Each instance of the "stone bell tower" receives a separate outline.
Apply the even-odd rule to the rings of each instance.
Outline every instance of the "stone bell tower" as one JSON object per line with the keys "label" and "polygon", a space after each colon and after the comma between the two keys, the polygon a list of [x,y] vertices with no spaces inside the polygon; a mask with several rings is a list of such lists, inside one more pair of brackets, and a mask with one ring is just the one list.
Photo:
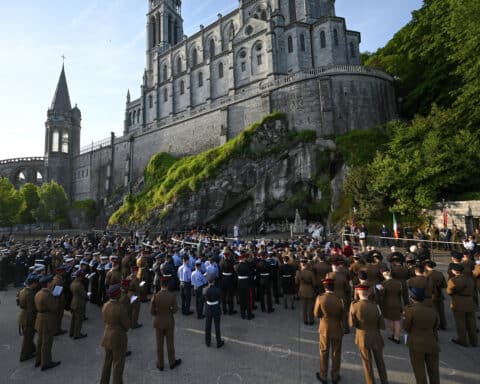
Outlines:
{"label": "stone bell tower", "polygon": [[71,191],[72,182],[71,178],[72,172],[72,158],[80,154],[81,111],[76,107],[72,108],[67,84],[64,66],[63,65],[51,106],[48,110],[47,115],[47,120],[45,124],[45,159],[46,181],[55,181],[63,186],[68,195],[71,196]]}

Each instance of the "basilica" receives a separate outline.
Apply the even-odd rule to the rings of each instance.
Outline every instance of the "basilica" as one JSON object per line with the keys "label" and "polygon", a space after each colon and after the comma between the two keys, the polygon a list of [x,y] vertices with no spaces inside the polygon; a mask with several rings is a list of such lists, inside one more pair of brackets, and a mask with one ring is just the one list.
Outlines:
{"label": "basilica", "polygon": [[166,152],[175,156],[191,155],[219,146],[236,136],[248,126],[274,111],[287,113],[289,129],[316,131],[318,137],[330,137],[358,129],[364,129],[396,119],[396,103],[392,77],[382,71],[362,66],[360,58],[360,32],[348,30],[345,19],[336,15],[334,0],[239,0],[238,8],[226,15],[218,14],[217,20],[208,26],[199,25],[199,31],[191,36],[184,36],[181,0],[148,0],[146,36],[146,65],[139,89],[127,92],[123,129],[119,125],[120,137],[111,132],[106,139],[83,148],[80,147],[81,113],[77,106],[72,107],[64,67],[61,73],[45,125],[45,157],[0,160],[0,175],[7,177],[17,186],[24,182],[56,181],[63,185],[71,200],[92,199],[103,203],[114,191],[131,189],[132,184],[141,179],[145,167],[152,156],[160,152]]}

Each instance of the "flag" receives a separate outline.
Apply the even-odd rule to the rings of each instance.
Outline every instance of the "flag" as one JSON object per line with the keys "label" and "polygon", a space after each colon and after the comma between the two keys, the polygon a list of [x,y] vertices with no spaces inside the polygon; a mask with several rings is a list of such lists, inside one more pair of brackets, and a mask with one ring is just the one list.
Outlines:
{"label": "flag", "polygon": [[448,226],[448,215],[446,206],[443,207],[443,213],[442,211],[443,217],[443,224],[445,227]]}
{"label": "flag", "polygon": [[393,232],[394,238],[398,239],[399,238],[399,234],[398,229],[396,217],[394,212],[393,214]]}

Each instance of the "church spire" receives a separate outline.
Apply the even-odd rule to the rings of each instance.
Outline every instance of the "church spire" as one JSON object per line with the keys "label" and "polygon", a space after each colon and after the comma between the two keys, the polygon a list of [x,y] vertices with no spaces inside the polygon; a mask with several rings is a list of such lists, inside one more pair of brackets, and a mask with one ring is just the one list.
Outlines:
{"label": "church spire", "polygon": [[62,65],[62,69],[57,86],[50,110],[52,112],[58,114],[62,114],[68,112],[70,112],[72,108],[71,105],[67,83],[65,74],[64,65]]}

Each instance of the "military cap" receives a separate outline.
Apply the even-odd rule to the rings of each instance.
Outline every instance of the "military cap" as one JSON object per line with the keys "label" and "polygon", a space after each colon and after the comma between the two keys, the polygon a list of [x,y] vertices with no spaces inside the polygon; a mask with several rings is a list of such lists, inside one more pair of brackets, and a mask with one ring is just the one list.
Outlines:
{"label": "military cap", "polygon": [[39,281],[42,285],[50,283],[53,279],[53,276],[51,275],[44,275],[46,276],[42,276]]}
{"label": "military cap", "polygon": [[325,278],[327,279],[323,279],[322,282],[323,285],[334,285],[335,281],[333,279]]}
{"label": "military cap", "polygon": [[362,270],[361,269],[358,273],[358,278],[361,280],[367,280],[368,276],[366,271]]}
{"label": "military cap", "polygon": [[40,272],[45,270],[45,266],[41,264],[35,264],[33,267],[33,271],[36,272]]}
{"label": "military cap", "polygon": [[57,274],[64,273],[66,270],[66,266],[60,265],[62,266],[60,266],[55,269],[55,273]]}
{"label": "military cap", "polygon": [[64,262],[68,263],[74,261],[74,259],[70,257],[68,257],[64,259]]}
{"label": "military cap", "polygon": [[114,261],[118,260],[118,256],[116,255],[111,255],[110,258],[113,262]]}
{"label": "military cap", "polygon": [[33,273],[30,273],[27,277],[26,282],[25,280],[26,285],[29,285],[35,282],[38,282],[39,280],[39,276]]}
{"label": "military cap", "polygon": [[93,253],[93,256],[99,256],[100,254],[100,252],[97,252]]}
{"label": "military cap", "polygon": [[459,252],[455,251],[452,251],[451,253],[451,257],[455,259],[456,260],[461,260],[463,258],[463,254]]}
{"label": "military cap", "polygon": [[407,261],[405,262],[413,262],[415,259],[415,255],[414,255],[410,253],[409,252],[406,256],[405,260]]}
{"label": "military cap", "polygon": [[102,260],[108,260],[108,256],[104,255],[103,255],[99,258]]}
{"label": "military cap", "polygon": [[118,297],[121,293],[121,285],[119,284],[114,284],[109,287],[107,293],[110,297],[115,298],[113,297]]}
{"label": "military cap", "polygon": [[391,258],[392,263],[394,261],[400,261],[402,260],[400,256],[396,254],[394,254]]}
{"label": "military cap", "polygon": [[195,261],[195,265],[201,265],[202,263],[203,262],[199,259]]}
{"label": "military cap", "polygon": [[451,267],[450,268],[455,271],[462,272],[464,271],[464,266],[461,264],[451,264]]}
{"label": "military cap", "polygon": [[426,260],[424,264],[424,265],[429,267],[430,268],[434,268],[436,267],[436,263],[434,261],[430,260]]}
{"label": "military cap", "polygon": [[410,297],[416,301],[423,301],[425,297],[425,290],[424,288],[416,287],[412,287],[409,289],[410,293]]}

